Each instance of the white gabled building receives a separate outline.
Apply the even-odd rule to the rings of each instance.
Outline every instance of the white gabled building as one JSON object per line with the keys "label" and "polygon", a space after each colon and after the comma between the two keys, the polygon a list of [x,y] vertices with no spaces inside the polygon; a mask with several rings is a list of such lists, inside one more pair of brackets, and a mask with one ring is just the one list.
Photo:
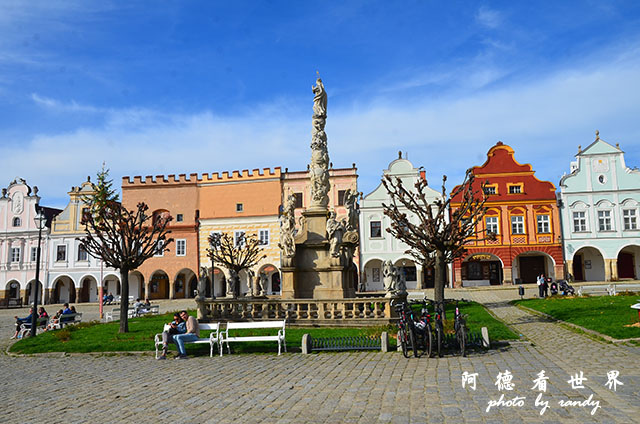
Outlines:
{"label": "white gabled building", "polygon": [[[407,245],[393,237],[386,229],[390,227],[390,219],[383,213],[383,204],[390,204],[391,200],[382,182],[374,191],[365,196],[360,203],[360,231],[361,239],[360,268],[361,280],[364,284],[365,291],[384,291],[382,279],[382,263],[389,259],[395,266],[404,268],[408,289],[417,289],[434,287],[434,273],[432,268],[424,270],[421,264],[416,264],[411,256],[405,252],[409,249]],[[402,158],[401,151],[398,158],[389,164],[389,168],[383,171],[383,179],[387,174],[393,178],[400,178],[407,189],[412,189],[419,178],[425,178],[425,171],[415,168],[407,158]],[[426,188],[427,199],[432,202],[441,197],[440,193],[428,187]]]}

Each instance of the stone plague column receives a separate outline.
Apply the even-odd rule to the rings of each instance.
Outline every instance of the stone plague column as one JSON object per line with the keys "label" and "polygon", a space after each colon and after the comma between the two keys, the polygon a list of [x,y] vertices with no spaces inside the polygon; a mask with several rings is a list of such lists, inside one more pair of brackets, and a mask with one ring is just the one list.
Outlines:
{"label": "stone plague column", "polygon": [[[284,211],[281,217],[281,243],[282,299],[296,298],[335,299],[355,297],[355,289],[352,276],[353,270],[353,253],[358,242],[357,228],[344,222],[338,222],[333,211],[329,218],[329,159],[325,129],[327,114],[327,95],[322,81],[319,77],[312,89],[314,95],[313,104],[311,150],[311,160],[309,164],[309,174],[311,189],[311,203],[304,212],[300,230],[295,229],[294,208],[295,199],[292,195],[284,201]],[[356,208],[356,195],[352,202]],[[357,221],[357,216],[353,215],[351,220]],[[352,194],[358,195],[354,189]]]}

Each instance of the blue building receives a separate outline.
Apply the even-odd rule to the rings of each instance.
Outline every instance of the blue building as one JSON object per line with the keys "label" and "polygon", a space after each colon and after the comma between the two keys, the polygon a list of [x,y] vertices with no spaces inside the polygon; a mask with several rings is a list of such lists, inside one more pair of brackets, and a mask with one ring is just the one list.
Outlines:
{"label": "blue building", "polygon": [[640,171],[636,168],[630,169],[625,165],[624,154],[619,145],[614,146],[601,139],[597,130],[595,141],[583,150],[579,147],[576,161],[571,163],[571,174],[561,177],[559,194],[563,229],[564,251],[567,268],[577,281],[613,281],[621,279],[638,279],[640,275]]}

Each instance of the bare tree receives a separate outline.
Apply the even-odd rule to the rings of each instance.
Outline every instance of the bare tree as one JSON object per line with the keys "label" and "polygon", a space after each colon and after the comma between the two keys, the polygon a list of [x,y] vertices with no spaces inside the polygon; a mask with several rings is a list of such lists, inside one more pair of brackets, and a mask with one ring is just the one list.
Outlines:
{"label": "bare tree", "polygon": [[168,233],[167,226],[172,219],[169,214],[152,216],[147,213],[149,207],[144,203],[138,203],[133,211],[126,209],[118,200],[118,196],[112,188],[112,181],[108,180],[108,171],[103,168],[98,174],[97,184],[92,184],[94,193],[84,199],[89,208],[82,216],[82,222],[85,226],[85,236],[78,239],[87,252],[96,258],[102,259],[106,265],[119,270],[121,283],[120,333],[128,333],[128,311],[129,287],[128,282],[129,272],[135,270],[151,257],[167,250],[173,239],[167,237]]}
{"label": "bare tree", "polygon": [[239,296],[239,285],[237,279],[238,274],[244,269],[249,269],[256,265],[259,261],[266,257],[260,244],[260,241],[256,234],[247,235],[244,233],[237,233],[237,236],[226,233],[214,233],[209,236],[209,242],[210,246],[207,250],[207,254],[211,260],[213,265],[218,264],[226,268],[231,271],[235,278],[232,278],[232,291],[235,297]]}
{"label": "bare tree", "polygon": [[[431,203],[427,200],[425,190],[428,186],[426,179],[420,177],[415,185],[415,190],[407,189],[399,178],[394,179],[387,175],[382,181],[391,199],[391,205],[383,204],[384,212],[391,220],[391,227],[386,230],[411,248],[406,252],[425,268],[431,266],[435,267],[434,297],[436,301],[444,300],[444,289],[447,279],[447,265],[465,253],[464,245],[466,240],[483,232],[477,225],[482,219],[486,211],[485,204],[487,197],[484,193],[484,185],[477,191],[473,190],[474,176],[471,169],[468,169],[462,184],[456,187],[450,195],[446,191],[445,183],[447,178],[443,176],[441,196]],[[451,202],[453,198],[460,198],[460,207],[450,214]],[[405,208],[409,213],[400,210]]]}

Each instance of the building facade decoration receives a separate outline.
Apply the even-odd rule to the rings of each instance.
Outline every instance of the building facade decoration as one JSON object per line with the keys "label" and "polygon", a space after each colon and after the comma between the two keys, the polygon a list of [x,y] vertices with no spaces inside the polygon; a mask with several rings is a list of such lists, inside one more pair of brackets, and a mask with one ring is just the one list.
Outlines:
{"label": "building facade decoration", "polygon": [[596,138],[587,148],[579,150],[576,161],[571,163],[571,173],[561,178],[559,197],[563,222],[564,251],[568,270],[576,281],[613,281],[621,279],[640,279],[640,172],[637,168],[631,169],[625,165],[624,153],[618,145],[614,146],[601,139],[597,130]]}
{"label": "building facade decoration", "polygon": [[[564,277],[559,214],[556,202],[555,187],[551,182],[537,180],[530,164],[519,164],[514,157],[514,150],[500,141],[488,151],[486,163],[472,168],[475,176],[474,191],[481,190],[484,183],[484,192],[488,197],[486,204],[487,212],[478,231],[480,236],[469,239],[466,244],[467,255],[454,261],[454,281],[456,286],[493,285],[519,283],[534,283],[540,274],[554,278]],[[453,198],[451,204],[451,212],[455,211],[460,204],[460,199]],[[495,234],[495,241],[484,236],[489,232]]]}

